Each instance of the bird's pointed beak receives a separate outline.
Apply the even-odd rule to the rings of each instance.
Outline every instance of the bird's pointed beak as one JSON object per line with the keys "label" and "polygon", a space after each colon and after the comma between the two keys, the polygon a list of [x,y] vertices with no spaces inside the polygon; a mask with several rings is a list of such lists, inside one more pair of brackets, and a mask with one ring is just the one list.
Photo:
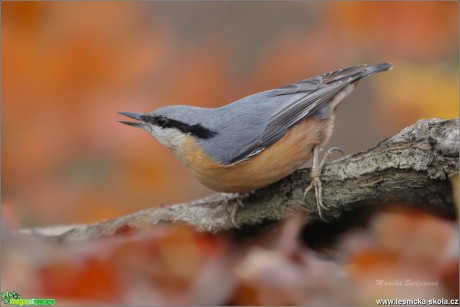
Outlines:
{"label": "bird's pointed beak", "polygon": [[119,120],[119,122],[129,126],[131,126],[143,128],[143,126],[146,124],[142,121],[141,116],[144,115],[140,113],[124,112],[118,112],[118,114],[134,119],[139,121],[141,122],[131,122],[127,121]]}

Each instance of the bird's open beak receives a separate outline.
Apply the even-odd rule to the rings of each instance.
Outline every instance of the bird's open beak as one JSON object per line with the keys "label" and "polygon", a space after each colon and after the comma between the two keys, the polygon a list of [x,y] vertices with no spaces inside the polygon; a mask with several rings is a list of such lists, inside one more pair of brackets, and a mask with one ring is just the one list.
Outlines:
{"label": "bird's open beak", "polygon": [[142,121],[141,116],[144,115],[140,113],[124,112],[118,112],[118,114],[140,121],[142,122],[132,122],[119,120],[119,122],[130,126],[139,127],[141,128],[146,124]]}

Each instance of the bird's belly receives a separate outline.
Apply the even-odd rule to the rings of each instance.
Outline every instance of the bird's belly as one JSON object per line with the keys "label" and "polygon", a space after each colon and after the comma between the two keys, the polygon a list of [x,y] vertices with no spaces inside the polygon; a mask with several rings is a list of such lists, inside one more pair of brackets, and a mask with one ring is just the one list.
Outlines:
{"label": "bird's belly", "polygon": [[229,193],[246,192],[266,186],[287,176],[300,167],[309,160],[312,154],[312,149],[316,146],[322,146],[328,139],[332,131],[333,119],[322,120],[309,118],[293,127],[279,140],[258,154],[244,161],[228,165],[223,165],[213,160],[198,147],[195,139],[191,136],[187,136],[181,149],[182,153],[179,158],[197,179],[204,185],[216,191]]}

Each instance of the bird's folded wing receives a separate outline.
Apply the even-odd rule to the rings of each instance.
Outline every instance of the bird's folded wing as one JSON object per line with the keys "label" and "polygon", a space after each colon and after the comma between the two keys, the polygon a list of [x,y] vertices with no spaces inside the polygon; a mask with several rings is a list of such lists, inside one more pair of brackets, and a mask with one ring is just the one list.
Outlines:
{"label": "bird's folded wing", "polygon": [[347,86],[369,75],[390,69],[392,65],[388,63],[381,63],[376,65],[368,66],[364,64],[351,67],[327,73],[304,80],[273,90],[263,93],[268,97],[265,99],[272,99],[276,101],[276,106],[271,114],[270,118],[263,133],[250,144],[232,157],[230,163],[236,163],[258,154],[284,136],[288,129],[300,121],[310,116],[321,116],[321,110],[326,107],[331,100]]}

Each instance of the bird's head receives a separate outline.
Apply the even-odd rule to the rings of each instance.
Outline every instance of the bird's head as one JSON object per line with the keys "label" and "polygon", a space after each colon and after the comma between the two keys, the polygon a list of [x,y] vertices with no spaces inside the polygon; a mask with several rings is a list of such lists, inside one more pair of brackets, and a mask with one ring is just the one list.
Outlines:
{"label": "bird's head", "polygon": [[207,139],[215,136],[215,132],[203,126],[199,120],[200,110],[206,110],[187,106],[171,106],[158,109],[154,111],[144,114],[140,113],[122,112],[118,113],[122,115],[137,120],[137,122],[123,121],[118,121],[127,125],[144,129],[148,132],[162,144],[174,152],[184,141],[185,136],[190,135],[198,139]]}

